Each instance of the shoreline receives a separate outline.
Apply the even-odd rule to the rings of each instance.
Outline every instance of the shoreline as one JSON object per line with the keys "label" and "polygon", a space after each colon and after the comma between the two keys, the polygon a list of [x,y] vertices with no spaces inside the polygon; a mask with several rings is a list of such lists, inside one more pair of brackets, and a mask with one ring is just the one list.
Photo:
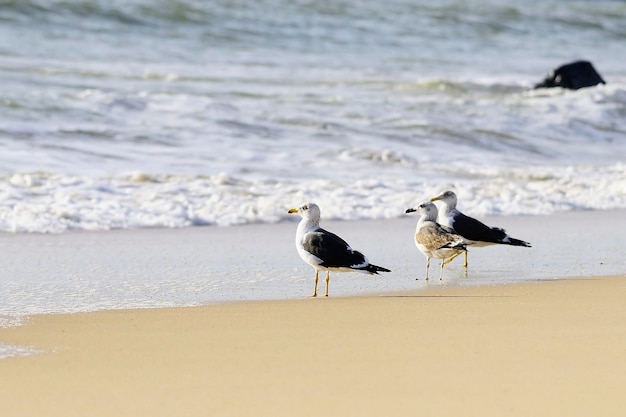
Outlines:
{"label": "shoreline", "polygon": [[[114,309],[203,305],[226,302],[307,298],[312,290],[314,271],[299,258],[293,244],[296,222],[274,224],[250,225],[227,228],[147,229],[104,232],[80,232],[55,235],[0,235],[0,249],[4,255],[0,260],[0,316],[20,316],[44,313],[62,313]],[[435,286],[472,286],[577,276],[599,276],[621,274],[626,270],[626,259],[621,252],[626,234],[625,210],[601,212],[570,212],[552,216],[509,216],[480,218],[488,224],[505,228],[513,236],[531,242],[533,248],[521,248],[498,245],[470,250],[468,276],[457,259],[445,268],[443,283],[433,278],[427,284],[423,279],[425,257],[415,249],[412,237],[417,219],[408,215],[396,219],[346,222],[322,220],[322,227],[343,237],[354,248],[364,253],[372,263],[389,268],[393,272],[372,276],[356,273],[338,273],[331,276],[330,297],[407,291]],[[436,279],[439,261],[431,262],[431,275]]]}
{"label": "shoreline", "polygon": [[626,382],[623,348],[626,344],[626,315],[623,311],[623,300],[626,295],[626,276],[586,277],[474,287],[446,287],[391,294],[218,304],[209,306],[103,311],[84,313],[32,316],[22,326],[0,329],[0,341],[18,345],[28,343],[45,353],[0,360],[0,391],[7,416],[66,415],[118,416],[229,415],[317,416],[321,414],[341,416],[416,415],[459,416],[596,415],[620,417],[626,405],[621,389]]}

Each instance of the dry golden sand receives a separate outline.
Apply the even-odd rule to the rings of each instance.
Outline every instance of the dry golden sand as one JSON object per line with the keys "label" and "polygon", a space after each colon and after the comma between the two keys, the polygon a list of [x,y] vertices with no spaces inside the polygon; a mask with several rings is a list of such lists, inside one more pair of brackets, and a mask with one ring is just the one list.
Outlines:
{"label": "dry golden sand", "polygon": [[43,354],[0,360],[0,412],[3,417],[192,416],[425,416],[626,416],[626,276],[552,281],[479,288],[434,288],[421,292],[382,296],[243,303],[190,308],[109,311],[83,314],[35,316],[22,327],[0,329],[1,343],[35,346],[49,352]]}

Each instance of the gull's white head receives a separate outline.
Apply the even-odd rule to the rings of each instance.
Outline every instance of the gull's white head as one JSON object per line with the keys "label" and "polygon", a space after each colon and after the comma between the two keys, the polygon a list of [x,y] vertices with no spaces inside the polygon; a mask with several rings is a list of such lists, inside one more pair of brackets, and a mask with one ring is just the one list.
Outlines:
{"label": "gull's white head", "polygon": [[448,190],[437,196],[430,199],[431,202],[437,201],[441,201],[451,209],[455,209],[457,204],[457,198],[456,194],[452,191]]}
{"label": "gull's white head", "polygon": [[407,209],[406,212],[407,213],[417,212],[420,216],[420,219],[424,221],[436,221],[438,212],[437,208],[432,202],[428,201],[422,203],[415,207]]}
{"label": "gull's white head", "polygon": [[319,221],[320,217],[320,209],[318,205],[314,203],[303,203],[300,207],[296,208],[292,208],[288,210],[288,213],[293,214],[298,213],[303,219],[307,219]]}

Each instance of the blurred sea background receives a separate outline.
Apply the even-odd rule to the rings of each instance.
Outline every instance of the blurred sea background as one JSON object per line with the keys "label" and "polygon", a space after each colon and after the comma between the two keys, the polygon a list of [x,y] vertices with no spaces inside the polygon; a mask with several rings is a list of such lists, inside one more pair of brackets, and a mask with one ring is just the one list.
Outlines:
{"label": "blurred sea background", "polygon": [[[318,203],[326,220],[382,219],[400,217],[407,207],[448,188],[458,191],[461,210],[474,215],[550,214],[564,211],[626,208],[626,3],[622,1],[529,1],[479,0],[457,1],[389,0],[333,1],[67,0],[0,0],[0,231],[18,233],[272,223],[287,220],[287,209],[309,199]],[[578,59],[590,60],[608,84],[579,90],[532,89],[551,69]]]}

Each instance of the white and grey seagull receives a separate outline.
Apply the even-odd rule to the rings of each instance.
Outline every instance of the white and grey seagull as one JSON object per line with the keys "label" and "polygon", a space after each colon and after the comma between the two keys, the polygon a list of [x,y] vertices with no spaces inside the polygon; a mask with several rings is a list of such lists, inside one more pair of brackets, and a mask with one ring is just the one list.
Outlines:
{"label": "white and grey seagull", "polygon": [[406,213],[417,212],[420,216],[417,223],[414,237],[416,246],[427,258],[426,267],[425,279],[429,280],[429,267],[431,258],[442,259],[441,263],[440,280],[442,280],[444,266],[449,263],[455,258],[462,253],[467,252],[466,245],[473,242],[468,242],[461,236],[455,233],[451,229],[437,223],[437,208],[432,202],[423,202],[416,207],[407,209]]}
{"label": "white and grey seagull", "polygon": [[[503,244],[515,246],[531,247],[530,243],[514,238],[510,237],[503,228],[490,227],[479,221],[462,213],[456,208],[457,204],[457,197],[455,193],[451,191],[446,191],[435,197],[431,198],[431,202],[436,201],[440,201],[444,204],[440,205],[438,221],[443,225],[452,228],[454,232],[460,235],[467,240],[474,242],[473,246],[481,247],[496,244]],[[467,268],[467,251],[465,257],[464,267]]]}
{"label": "white and grey seagull", "polygon": [[292,208],[287,211],[291,214],[298,213],[302,218],[297,229],[295,241],[297,250],[301,258],[315,269],[315,284],[312,296],[317,297],[318,271],[326,271],[326,279],[325,296],[328,296],[330,272],[348,272],[355,271],[364,273],[375,274],[379,272],[392,272],[388,269],[371,264],[363,254],[351,248],[349,244],[338,236],[320,227],[320,209],[315,203],[305,203],[298,208]]}

